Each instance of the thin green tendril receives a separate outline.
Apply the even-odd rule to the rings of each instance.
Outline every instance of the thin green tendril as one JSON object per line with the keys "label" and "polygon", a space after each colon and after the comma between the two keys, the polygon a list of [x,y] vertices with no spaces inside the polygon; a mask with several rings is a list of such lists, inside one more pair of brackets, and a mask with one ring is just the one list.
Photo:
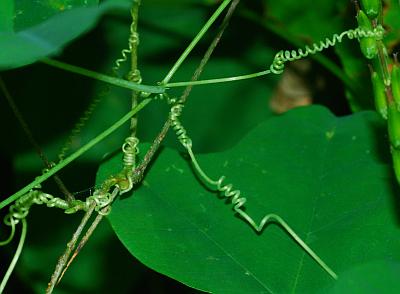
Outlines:
{"label": "thin green tendril", "polygon": [[384,32],[383,27],[379,25],[371,31],[367,31],[360,28],[352,29],[345,31],[340,34],[335,34],[331,37],[313,44],[310,46],[305,46],[305,49],[300,48],[296,50],[287,50],[278,52],[275,57],[270,67],[270,71],[275,74],[281,74],[284,69],[284,64],[289,61],[299,60],[308,56],[314,54],[324,51],[323,50],[336,45],[337,43],[341,43],[343,38],[346,37],[349,39],[371,37],[378,39],[382,39]]}
{"label": "thin green tendril", "polygon": [[160,84],[163,85],[168,83],[172,78],[175,73],[190,53],[201,39],[215,21],[218,17],[228,5],[231,1],[232,0],[224,0],[213,14],[199,32],[194,38],[176,62]]}
{"label": "thin green tendril", "polygon": [[[123,63],[125,63],[128,59],[129,54],[133,53],[132,52],[133,48],[139,44],[139,35],[136,30],[137,22],[137,20],[134,11],[135,13],[135,8],[136,7],[132,6],[131,11],[132,21],[130,27],[130,33],[128,41],[128,49],[124,49],[120,52],[122,57],[116,60],[115,63],[114,67],[112,69],[115,75],[118,75],[118,71]],[[130,72],[128,75],[128,80],[133,81],[140,84],[142,80],[140,76],[140,72],[137,70],[133,71],[135,72]],[[138,6],[140,1],[136,1]]]}
{"label": "thin green tendril", "polygon": [[8,281],[21,254],[24,244],[26,238],[27,230],[27,223],[25,219],[22,219],[22,228],[20,240],[16,251],[8,269],[7,270],[0,285],[0,293],[3,293],[6,285]]}
{"label": "thin green tendril", "polygon": [[97,144],[111,134],[121,126],[127,121],[135,114],[145,107],[149,103],[152,101],[152,98],[147,98],[141,102],[133,109],[129,112],[123,117],[109,128],[90,141],[85,145],[55,166],[50,169],[44,174],[38,177],[32,182],[23,188],[1,202],[0,203],[0,209],[10,204],[18,199],[52,176],[63,168]]}
{"label": "thin green tendril", "polygon": [[327,38],[304,48],[300,48],[296,50],[284,50],[280,51],[276,54],[272,63],[271,64],[269,69],[255,73],[231,77],[204,80],[183,82],[166,83],[165,87],[171,88],[176,87],[182,87],[200,85],[221,83],[230,82],[254,78],[267,75],[272,73],[275,74],[281,74],[284,69],[285,63],[290,61],[299,60],[308,56],[319,53],[328,48],[334,46],[338,43],[341,43],[344,37],[351,39],[358,39],[368,37],[373,37],[378,40],[382,39],[384,32],[383,26],[378,26],[371,31],[367,31],[360,28],[352,29],[345,31],[340,34],[334,34],[331,38]]}
{"label": "thin green tendril", "polygon": [[86,123],[90,118],[93,112],[99,103],[101,99],[105,94],[101,93],[100,96],[93,99],[89,106],[86,110],[83,115],[74,126],[71,132],[71,133],[63,147],[62,147],[60,152],[58,156],[59,161],[60,161],[64,160],[67,153],[70,149],[76,136],[79,135]]}
{"label": "thin green tendril", "polygon": [[93,194],[85,199],[85,201],[78,200],[74,200],[70,203],[63,199],[43,192],[39,190],[32,190],[18,199],[9,209],[9,213],[4,217],[4,224],[11,227],[11,231],[9,237],[4,241],[0,242],[0,246],[8,244],[13,238],[15,234],[15,228],[18,223],[24,221],[29,213],[30,209],[33,204],[44,205],[48,207],[54,207],[62,209],[65,213],[70,214],[80,211],[88,211],[94,201],[95,204],[96,202],[95,211],[106,216],[111,210],[101,211],[112,203],[116,196],[115,191],[119,192],[119,189],[114,189],[113,193],[107,192],[112,188],[109,186],[105,188],[96,189]]}
{"label": "thin green tendril", "polygon": [[242,209],[247,200],[246,198],[240,196],[240,190],[234,190],[232,184],[224,184],[225,176],[221,176],[218,180],[212,180],[203,170],[200,166],[192,150],[192,141],[188,135],[186,130],[180,121],[179,118],[182,113],[183,105],[179,102],[171,107],[170,118],[174,130],[180,143],[185,147],[191,159],[193,166],[204,182],[208,184],[227,198],[230,198],[234,211],[240,215],[256,232],[262,232],[266,225],[272,222],[276,222],[298,243],[300,247],[310,255],[332,278],[337,279],[337,275],[295,232],[279,215],[273,214],[266,214],[258,224]]}
{"label": "thin green tendril", "polygon": [[[21,237],[17,250],[0,286],[0,293],[2,293],[19,257],[26,237],[27,225],[26,220],[30,207],[34,204],[44,204],[48,207],[56,207],[62,209],[67,213],[74,213],[81,210],[87,211],[93,202],[96,203],[95,211],[104,215],[109,213],[110,209],[104,211],[104,207],[109,207],[117,195],[131,190],[133,185],[131,175],[134,168],[135,156],[139,152],[138,147],[139,140],[135,137],[128,137],[122,147],[124,155],[123,160],[124,167],[121,173],[105,181],[104,185],[83,201],[75,200],[71,203],[36,189],[28,191],[51,175],[42,176],[28,186],[1,203],[1,208],[13,199],[17,201],[9,207],[9,212],[4,219],[4,223],[12,228],[10,234],[6,240],[0,242],[0,247],[9,244],[14,237],[16,225],[21,221],[22,225]],[[234,190],[233,184],[224,184],[225,176],[221,176],[218,180],[211,179],[203,170],[199,164],[192,150],[192,142],[179,118],[184,106],[182,102],[167,96],[164,87],[141,86],[140,71],[131,72],[129,80],[137,82],[129,85],[127,81],[116,79],[56,61],[45,59],[45,63],[111,83],[118,84],[139,91],[150,93],[160,93],[156,98],[167,98],[168,104],[172,105],[170,112],[171,125],[176,134],[178,139],[188,152],[195,170],[204,182],[211,186],[231,201],[234,211],[240,215],[255,231],[261,233],[267,224],[274,222],[278,224],[333,278],[337,280],[337,275],[328,266],[294,231],[278,214],[266,214],[258,224],[242,209],[247,199],[241,196],[241,190]],[[277,53],[269,69],[258,73],[240,76],[191,82],[167,83],[201,37],[220,13],[230,1],[225,0],[211,19],[198,35],[196,40],[190,45],[162,82],[167,87],[174,87],[226,82],[247,79],[269,74],[282,74],[286,62],[302,59],[310,55],[318,53],[341,42],[345,36],[349,39],[371,37],[382,39],[385,30],[379,25],[371,31],[366,31],[360,28],[348,30],[302,49],[292,50],[283,50]],[[134,44],[139,42],[138,36],[134,28],[134,22],[132,22],[130,29],[129,47],[121,52],[122,57],[116,61],[113,69],[116,73],[121,64],[127,60],[127,54],[131,53]],[[102,139],[115,129],[134,113],[138,111],[152,99],[144,101],[130,113],[99,137]],[[74,129],[73,134],[79,131],[83,123],[93,110],[93,103]],[[60,169],[54,167],[47,172],[53,174]],[[66,152],[63,148],[60,159],[64,157]],[[112,186],[116,187],[112,193],[109,192]],[[75,155],[70,158],[74,158],[80,155]],[[29,192],[23,194],[24,190]]]}

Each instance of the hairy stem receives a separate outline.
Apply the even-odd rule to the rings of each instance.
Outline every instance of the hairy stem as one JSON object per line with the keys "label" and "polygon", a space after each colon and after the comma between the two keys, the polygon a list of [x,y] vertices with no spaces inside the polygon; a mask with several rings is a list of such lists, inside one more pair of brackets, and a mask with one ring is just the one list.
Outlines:
{"label": "hairy stem", "polygon": [[[105,215],[108,215],[111,209],[111,204],[109,204],[109,205],[101,209],[95,219],[92,223],[79,243],[70,259],[68,261],[58,278],[56,284],[60,283],[60,282],[64,275],[67,270],[73,261],[88,241],[91,236],[97,227],[98,225]],[[118,196],[120,191],[119,188],[115,187],[112,193],[111,198],[111,202]]]}
{"label": "hairy stem", "polygon": [[[60,283],[65,273],[66,272],[73,261],[85,245],[104,216],[103,214],[98,214],[95,219],[90,226],[83,237],[82,238],[68,262],[65,266],[58,279],[56,283],[56,285]],[[102,210],[109,209],[109,207],[106,207]]]}
{"label": "hairy stem", "polygon": [[55,287],[64,268],[68,261],[69,257],[73,250],[78,239],[87,223],[95,208],[96,204],[97,203],[93,202],[88,210],[83,217],[78,227],[74,233],[71,239],[67,244],[67,247],[63,255],[59,259],[57,263],[54,271],[51,277],[50,281],[46,290],[46,294],[52,293],[54,288]]}

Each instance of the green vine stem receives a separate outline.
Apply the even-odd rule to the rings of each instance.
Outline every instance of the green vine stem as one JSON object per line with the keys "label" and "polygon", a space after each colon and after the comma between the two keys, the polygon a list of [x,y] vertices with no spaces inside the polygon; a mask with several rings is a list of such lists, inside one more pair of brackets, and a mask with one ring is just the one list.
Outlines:
{"label": "green vine stem", "polygon": [[231,1],[232,0],[224,0],[218,8],[214,13],[209,19],[199,32],[181,55],[168,73],[160,84],[163,85],[168,83],[171,79],[175,73],[187,57],[197,44],[208,30],[218,17],[223,11]]}
{"label": "green vine stem", "polygon": [[82,68],[77,66],[54,60],[48,58],[41,60],[41,62],[54,67],[77,74],[85,76],[94,79],[105,82],[106,83],[136,91],[147,93],[154,93],[159,94],[165,92],[165,87],[159,86],[152,86],[140,84],[122,79],[102,74]]}
{"label": "green vine stem", "polygon": [[[127,52],[131,52],[131,73],[126,80],[109,76],[51,59],[44,59],[42,62],[48,65],[131,90],[133,99],[132,110],[114,124],[71,155],[26,186],[0,203],[0,209],[18,199],[55,174],[101,141],[130,119],[150,102],[152,98],[145,99],[136,106],[134,100],[138,98],[140,91],[145,97],[152,93],[167,97],[166,92],[168,87],[178,87],[220,83],[249,79],[264,76],[270,74],[282,74],[286,62],[301,59],[320,52],[329,47],[341,42],[344,37],[351,39],[361,39],[367,37],[372,37],[381,40],[384,32],[383,28],[379,25],[372,30],[364,30],[360,28],[346,31],[309,46],[302,49],[281,51],[276,54],[273,61],[268,69],[260,72],[238,76],[197,81],[198,75],[191,82],[182,82],[168,83],[196,45],[227,6],[236,1],[224,0],[178,59],[162,81],[159,86],[141,85],[140,75],[136,75],[137,79],[133,79],[133,73],[137,74],[137,46],[138,40],[136,31],[137,27],[137,11],[140,0],[136,0],[131,12],[133,21],[131,25],[131,34],[129,44],[129,50],[123,52],[123,59],[118,60],[123,62]],[[240,196],[240,190],[234,190],[232,184],[224,184],[224,175],[217,180],[211,179],[201,168],[192,150],[192,143],[178,119],[182,110],[183,102],[169,101],[172,106],[165,133],[171,125],[177,134],[179,140],[189,153],[193,166],[204,182],[229,199],[233,205],[233,209],[257,232],[262,232],[265,226],[272,222],[279,224],[329,275],[336,279],[337,275],[317,255],[293,230],[278,214],[268,214],[257,224],[244,210],[243,206],[247,199]],[[22,229],[21,238],[16,254],[4,279],[8,279],[21,251],[26,234],[26,220],[22,219]],[[121,178],[117,177],[111,177],[102,189],[108,190],[111,186],[116,186],[124,192],[127,188],[119,182],[126,179],[125,174],[121,174]],[[127,153],[130,157],[126,161],[130,171],[136,164],[132,164],[131,157],[135,155],[136,145],[132,143]],[[90,230],[86,239],[77,248],[76,255],[88,239],[92,231]],[[102,216],[100,209],[97,223],[93,227],[93,231]],[[162,133],[160,142],[166,134]],[[54,284],[60,279],[54,278]],[[2,282],[0,290],[1,291],[4,287]],[[60,268],[58,275],[63,273]],[[102,208],[99,203],[95,206]],[[120,65],[117,61],[117,70]],[[133,171],[139,170],[142,165]],[[66,204],[67,210],[71,207]],[[127,189],[132,189],[129,184]],[[112,202],[106,202],[108,206]],[[81,209],[77,205],[76,210]],[[12,227],[12,236],[14,231]]]}
{"label": "green vine stem", "polygon": [[231,198],[231,202],[233,206],[234,211],[240,215],[256,232],[261,233],[268,224],[275,222],[281,226],[299,245],[302,249],[314,259],[333,279],[337,280],[338,278],[337,274],[308,246],[296,233],[280,216],[272,213],[264,216],[258,224],[254,221],[252,217],[247,214],[242,207],[245,203],[247,199],[240,196],[241,190],[234,190],[232,184],[223,184],[226,177],[222,176],[216,181],[211,179],[203,170],[200,166],[190,146],[185,146],[186,149],[190,157],[192,163],[196,171],[200,176],[204,182],[211,186],[227,198]]}
{"label": "green vine stem", "polygon": [[[0,87],[10,107],[21,127],[29,141],[34,148],[37,154],[38,154],[46,168],[51,168],[52,164],[43,151],[39,144],[36,140],[30,128],[25,120],[16,103],[10,92],[9,92],[3,79],[0,76]],[[55,174],[53,178],[56,183],[61,191],[65,196],[68,202],[72,202],[74,200],[74,196],[70,193],[63,181]]]}
{"label": "green vine stem", "polygon": [[[270,22],[263,21],[253,12],[249,10],[240,10],[240,15],[259,25],[264,29],[272,32],[281,38],[299,48],[305,46],[304,42],[299,41],[297,37],[281,27]],[[357,81],[351,78],[337,65],[331,60],[325,56],[321,54],[316,54],[311,57],[323,66],[342,81],[350,91],[351,91],[355,94],[359,93],[358,89],[362,86],[357,83]]]}
{"label": "green vine stem", "polygon": [[[139,14],[139,9],[141,2],[140,0],[133,0],[131,11],[131,19],[132,19],[129,32],[130,33],[128,41],[128,49],[123,49],[121,52],[121,58],[117,59],[113,68],[113,72],[118,76],[118,71],[123,63],[128,61],[129,55],[130,53],[130,70],[127,76],[127,79],[132,82],[139,84],[141,84],[142,80],[140,72],[138,69],[138,58],[137,54],[139,42],[139,35],[137,31]],[[137,116],[133,116],[131,119],[131,136],[135,138],[137,126]],[[139,97],[139,92],[135,90],[132,90],[132,104],[131,108],[133,109],[137,105]]]}
{"label": "green vine stem", "polygon": [[137,113],[141,110],[152,101],[151,97],[144,100],[110,127],[94,138],[85,145],[55,166],[42,175],[38,177],[32,182],[23,188],[0,203],[0,209],[10,204],[27,193],[32,189],[39,185],[79,157],[89,150],[101,141],[111,134],[129,120],[133,115]]}
{"label": "green vine stem", "polygon": [[378,39],[382,38],[384,32],[383,27],[379,26],[371,31],[366,31],[360,28],[350,29],[339,34],[335,34],[330,38],[326,38],[309,46],[295,50],[283,50],[277,53],[269,69],[259,72],[245,75],[230,77],[196,81],[184,82],[166,83],[165,86],[170,88],[175,87],[191,86],[200,85],[220,83],[230,82],[254,78],[264,76],[270,74],[278,74],[282,73],[286,62],[297,60],[319,53],[328,48],[334,46],[338,43],[341,43],[345,36],[349,39],[370,37],[374,37]]}
{"label": "green vine stem", "polygon": [[2,281],[0,285],[0,293],[3,293],[6,285],[10,276],[13,271],[16,264],[21,254],[24,244],[26,238],[27,230],[27,223],[26,219],[21,219],[22,227],[21,236],[18,244],[17,249],[6,273],[5,274]]}
{"label": "green vine stem", "polygon": [[178,87],[194,86],[199,85],[214,84],[219,83],[223,83],[236,81],[250,79],[263,76],[270,74],[271,74],[271,70],[265,70],[260,72],[244,75],[236,76],[223,78],[219,78],[195,81],[179,82],[168,83],[164,85],[169,88]]}
{"label": "green vine stem", "polygon": [[[130,31],[129,45],[131,53],[131,69],[128,76],[128,80],[140,84],[142,80],[140,73],[138,69],[138,56],[137,56],[139,41],[139,35],[137,31],[138,22],[139,14],[139,9],[141,2],[140,0],[135,0],[131,10],[132,21]],[[136,136],[137,126],[138,122],[137,115],[133,115],[131,119],[131,123],[130,127],[131,131],[131,136],[134,137]],[[133,90],[131,97],[132,101],[131,106],[132,110],[138,103],[139,95],[138,91]],[[133,160],[135,161],[136,159],[134,156]],[[132,163],[135,165],[135,162]]]}
{"label": "green vine stem", "polygon": [[[192,82],[196,81],[202,73],[212,54],[219,43],[225,31],[229,24],[231,18],[240,0],[233,0],[219,28],[217,33],[214,37],[207,50],[203,56],[197,68],[193,74],[191,78]],[[168,131],[172,123],[171,119],[168,119],[164,124],[161,130],[154,140],[149,149],[146,153],[141,163],[134,170],[131,174],[131,182],[135,184],[139,183],[142,179],[145,171],[150,163],[157,150],[158,150]],[[178,100],[184,103],[187,99],[191,92],[192,86],[188,85]],[[163,98],[167,98],[167,102],[170,103],[171,101],[166,93],[159,95]]]}
{"label": "green vine stem", "polygon": [[[132,22],[130,27],[129,48],[131,55],[131,67],[130,71],[128,75],[128,80],[141,84],[142,80],[140,72],[138,68],[138,55],[139,35],[137,31],[139,14],[139,9],[141,2],[140,0],[134,0],[134,2],[131,11]],[[133,115],[131,119],[130,128],[130,138],[135,139],[137,131],[138,121],[137,115]],[[139,96],[139,92],[133,90],[131,94],[131,108],[133,109],[138,103]],[[136,152],[134,152],[131,162],[132,167],[136,166]],[[102,219],[100,217],[99,221]]]}
{"label": "green vine stem", "polygon": [[89,210],[85,213],[78,227],[71,237],[71,240],[67,244],[66,249],[63,254],[58,260],[57,264],[48,284],[46,291],[47,294],[52,293],[53,290],[62,272],[66,265],[71,254],[82,232],[94,210],[96,205],[94,201],[90,206]]}

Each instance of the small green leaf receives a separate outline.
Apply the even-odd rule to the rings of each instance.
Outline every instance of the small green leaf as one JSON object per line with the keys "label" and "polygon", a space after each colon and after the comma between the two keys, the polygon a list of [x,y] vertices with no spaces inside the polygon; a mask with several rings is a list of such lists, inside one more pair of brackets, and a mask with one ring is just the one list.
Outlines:
{"label": "small green leaf", "polygon": [[[362,112],[349,117],[337,118],[321,107],[310,107],[295,110],[277,118],[273,118],[260,125],[232,149],[222,153],[199,155],[198,161],[213,180],[222,175],[247,198],[246,210],[257,222],[267,213],[275,213],[283,217],[304,240],[339,276],[358,264],[377,259],[400,261],[400,233],[393,201],[397,191],[387,157],[382,161],[382,150],[387,150],[386,141],[382,136],[385,128],[376,113]],[[269,224],[260,235],[254,232],[247,223],[232,212],[232,205],[201,185],[193,174],[189,164],[175,151],[164,149],[148,173],[141,187],[129,195],[125,195],[115,202],[109,218],[116,233],[122,242],[134,256],[149,267],[195,288],[214,293],[313,293],[325,288],[330,288],[336,283],[276,224]],[[120,170],[121,156],[117,155],[102,165],[98,174],[98,183],[108,175]]]}

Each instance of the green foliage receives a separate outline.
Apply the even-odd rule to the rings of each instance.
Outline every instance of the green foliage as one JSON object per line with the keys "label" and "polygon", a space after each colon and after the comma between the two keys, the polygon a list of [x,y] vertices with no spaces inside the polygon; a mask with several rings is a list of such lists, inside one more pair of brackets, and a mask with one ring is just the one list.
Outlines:
{"label": "green foliage", "polygon": [[[362,263],[375,259],[398,260],[400,256],[397,251],[400,242],[396,213],[392,208],[393,198],[393,174],[380,156],[387,145],[381,134],[383,126],[377,115],[369,112],[337,119],[325,109],[317,107],[295,110],[281,117],[269,120],[253,130],[235,147],[222,153],[201,155],[198,159],[206,172],[217,178],[222,174],[247,198],[246,211],[257,220],[267,213],[274,212],[285,218],[304,239],[339,275]],[[201,185],[193,174],[191,167],[176,151],[165,149],[161,153],[138,190],[117,200],[109,217],[115,232],[131,253],[146,265],[197,289],[218,293],[251,293],[256,292],[289,293],[316,293],[319,289],[332,287],[334,281],[277,225],[269,224],[259,236],[241,219],[234,216],[231,205]],[[120,168],[121,156],[117,155],[101,166],[98,176],[99,183],[106,175],[114,173]]]}
{"label": "green foliage", "polygon": [[400,270],[400,264],[396,262],[384,260],[377,260],[369,262],[363,263],[350,269],[343,274],[338,282],[329,293],[344,294],[348,293],[355,294],[363,294],[386,293],[390,294],[398,293],[399,289],[398,282],[398,277]]}
{"label": "green foliage", "polygon": [[[257,222],[267,213],[278,213],[296,232],[340,277],[336,282],[276,223],[270,223],[259,235],[233,211],[231,202],[200,182],[175,135],[167,136],[162,150],[147,172],[143,182],[115,201],[109,219],[112,227],[101,226],[63,278],[59,293],[80,292],[111,293],[117,284],[120,292],[144,292],[136,286],[146,270],[131,255],[150,268],[196,289],[219,293],[396,293],[400,290],[396,278],[400,272],[397,186],[391,166],[386,127],[378,115],[363,111],[374,107],[367,64],[356,41],[346,41],[313,57],[324,69],[312,62],[311,69],[324,79],[332,74],[341,79],[325,86],[325,93],[314,93],[317,100],[330,105],[332,111],[344,113],[336,103],[343,95],[337,89],[343,86],[352,110],[362,111],[345,117],[335,117],[326,107],[304,107],[276,118],[269,107],[270,97],[279,95],[277,76],[217,85],[195,87],[186,105],[181,120],[191,136],[195,153],[201,166],[216,181],[221,175],[247,198],[246,211]],[[116,59],[127,46],[130,20],[128,10],[132,0],[69,0],[17,1],[3,0],[0,4],[0,68],[7,86],[48,157],[55,162],[68,132],[94,98],[100,100],[84,130],[73,139],[71,152],[78,149],[127,113],[131,107],[130,92],[39,64],[31,65],[46,57],[60,54],[62,60],[109,75]],[[349,1],[281,0],[243,1],[201,78],[227,77],[267,69],[278,51],[308,45],[357,26],[354,8]],[[202,0],[145,0],[140,7],[138,30],[140,41],[138,60],[144,84],[153,85],[162,80],[184,48],[212,14],[218,1]],[[15,273],[29,290],[42,293],[53,268],[53,264],[63,249],[79,217],[65,216],[42,209],[30,213],[27,244]],[[89,151],[61,175],[72,192],[94,186],[94,171],[106,154],[96,178],[97,185],[121,171],[122,155],[117,152],[128,133],[127,125]],[[13,162],[16,184],[4,198],[39,174],[43,165],[26,143],[25,135],[11,123],[13,119],[1,103],[1,130],[8,144],[2,144],[2,154]],[[168,116],[168,105],[162,101],[155,101],[140,112],[137,136],[142,141],[140,159]],[[382,13],[386,31],[383,43],[389,54],[395,50],[399,39],[399,4],[397,0],[388,0]],[[215,30],[190,55],[171,82],[189,81]],[[396,150],[392,152],[396,174],[400,169],[400,153]],[[171,98],[182,94],[176,89],[168,89]],[[129,255],[114,237],[113,230],[129,251]],[[128,61],[119,71],[123,74],[130,70]],[[46,190],[59,192],[46,182]],[[163,294],[161,286],[152,290]],[[0,225],[1,238],[4,231]]]}
{"label": "green foliage", "polygon": [[[34,9],[30,3],[37,1],[24,1],[27,5],[19,8],[12,14],[7,14],[4,22],[8,24],[0,32],[0,46],[2,49],[0,53],[0,69],[7,69],[14,68],[30,64],[47,56],[59,53],[66,44],[79,36],[94,26],[103,13],[116,8],[126,8],[130,6],[127,0],[111,0],[99,6],[78,7],[65,12],[52,15],[47,9],[55,10],[62,11],[68,8],[62,3],[66,1],[49,1],[46,9]],[[11,18],[14,19],[16,13],[24,16],[25,21],[21,21],[20,27],[24,29],[12,31],[10,29]],[[5,1],[1,8],[9,11],[7,1]],[[40,19],[52,16],[39,24],[36,19]],[[75,6],[71,1],[70,7]],[[35,15],[37,10],[39,15]]]}
{"label": "green foliage", "polygon": [[14,11],[14,1],[12,0],[4,0],[1,5],[0,8],[0,32],[12,32],[14,27],[13,23]]}

